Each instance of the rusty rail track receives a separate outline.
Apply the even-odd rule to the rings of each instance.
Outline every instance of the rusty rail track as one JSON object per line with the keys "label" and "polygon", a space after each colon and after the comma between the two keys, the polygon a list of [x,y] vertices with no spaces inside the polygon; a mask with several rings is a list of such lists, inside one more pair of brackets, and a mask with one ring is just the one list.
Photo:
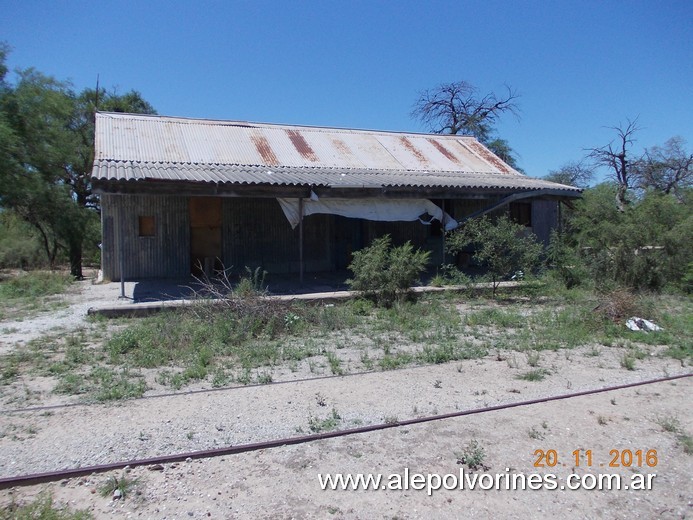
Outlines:
{"label": "rusty rail track", "polygon": [[187,460],[215,457],[312,442],[327,439],[372,432],[393,428],[420,424],[453,418],[521,407],[597,394],[653,384],[668,382],[691,377],[693,373],[679,375],[565,394],[474,409],[387,423],[383,423],[355,428],[273,440],[205,450],[126,461],[48,472],[10,477],[0,478],[0,490],[20,486],[27,486],[83,476],[131,467],[179,462]]}

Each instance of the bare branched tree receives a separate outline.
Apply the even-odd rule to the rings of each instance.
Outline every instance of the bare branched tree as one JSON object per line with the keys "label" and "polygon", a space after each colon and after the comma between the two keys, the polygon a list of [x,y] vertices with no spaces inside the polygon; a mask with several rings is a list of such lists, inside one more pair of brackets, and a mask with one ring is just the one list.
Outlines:
{"label": "bare branched tree", "polygon": [[565,164],[558,169],[550,171],[548,175],[544,177],[547,180],[558,183],[583,188],[588,187],[594,176],[594,172],[591,166],[585,164],[583,160],[578,162],[570,162]]}
{"label": "bare branched tree", "polygon": [[480,97],[477,88],[464,81],[450,83],[442,84],[432,89],[425,90],[420,93],[418,101],[414,104],[411,115],[425,124],[432,132],[439,133],[455,134],[462,133],[473,136],[483,143],[488,142],[494,125],[501,114],[508,112],[517,115],[518,109],[516,102],[518,95],[511,87],[506,86],[507,91],[505,95],[499,97],[493,92]]}
{"label": "bare branched tree", "polygon": [[693,154],[686,150],[686,143],[684,139],[678,136],[667,140],[663,146],[655,146],[646,150],[644,155],[635,166],[635,172],[637,187],[645,189],[651,188],[667,194],[673,194],[681,201],[682,195],[681,189],[693,186],[693,173],[690,168],[693,163]]}
{"label": "bare branched tree", "polygon": [[617,190],[616,201],[619,211],[623,212],[628,204],[627,193],[635,181],[635,165],[639,159],[631,159],[631,150],[635,141],[634,134],[640,129],[637,125],[637,117],[634,121],[628,120],[626,127],[622,124],[616,127],[608,127],[616,131],[618,137],[605,146],[598,148],[590,148],[588,157],[594,160],[595,166],[602,166],[608,169],[612,178],[617,184]]}

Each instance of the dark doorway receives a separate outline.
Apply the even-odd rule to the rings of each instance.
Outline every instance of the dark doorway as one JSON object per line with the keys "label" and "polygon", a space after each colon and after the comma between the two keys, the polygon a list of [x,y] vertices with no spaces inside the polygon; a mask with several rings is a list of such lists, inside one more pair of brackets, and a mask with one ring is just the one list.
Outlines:
{"label": "dark doorway", "polygon": [[194,276],[212,276],[214,271],[223,268],[221,259],[222,251],[222,214],[221,197],[190,197],[189,202],[190,224],[190,241],[191,271]]}
{"label": "dark doorway", "polygon": [[334,216],[334,262],[336,270],[346,270],[353,258],[353,252],[362,249],[363,245],[363,239],[362,220],[358,219],[339,216]]}

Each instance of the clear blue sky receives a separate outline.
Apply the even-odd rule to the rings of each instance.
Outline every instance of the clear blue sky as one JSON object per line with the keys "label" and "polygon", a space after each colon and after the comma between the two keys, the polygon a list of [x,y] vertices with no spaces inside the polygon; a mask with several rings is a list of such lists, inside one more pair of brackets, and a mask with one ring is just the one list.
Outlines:
{"label": "clear blue sky", "polygon": [[538,176],[585,155],[584,149],[609,143],[614,133],[606,128],[639,116],[638,148],[659,144],[678,134],[693,148],[693,1],[459,1],[188,1],[66,1],[0,0],[0,38],[14,47],[9,59],[10,68],[34,67],[59,79],[70,79],[76,89],[95,86],[97,73],[103,86],[123,92],[136,88],[163,115],[406,131],[427,130],[409,116],[418,92],[443,82],[466,80],[484,92],[501,91],[506,83],[520,92],[521,119],[505,116],[498,128],[500,136],[508,140],[519,156],[519,163],[529,175]]}

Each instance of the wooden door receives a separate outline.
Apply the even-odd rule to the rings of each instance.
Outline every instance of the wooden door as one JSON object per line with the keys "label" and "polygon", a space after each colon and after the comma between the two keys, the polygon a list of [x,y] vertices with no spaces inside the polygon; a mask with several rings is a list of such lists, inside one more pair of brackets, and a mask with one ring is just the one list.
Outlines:
{"label": "wooden door", "polygon": [[189,202],[190,226],[190,245],[191,267],[192,274],[199,277],[203,275],[212,276],[214,271],[223,268],[222,261],[222,214],[221,197],[190,197]]}

